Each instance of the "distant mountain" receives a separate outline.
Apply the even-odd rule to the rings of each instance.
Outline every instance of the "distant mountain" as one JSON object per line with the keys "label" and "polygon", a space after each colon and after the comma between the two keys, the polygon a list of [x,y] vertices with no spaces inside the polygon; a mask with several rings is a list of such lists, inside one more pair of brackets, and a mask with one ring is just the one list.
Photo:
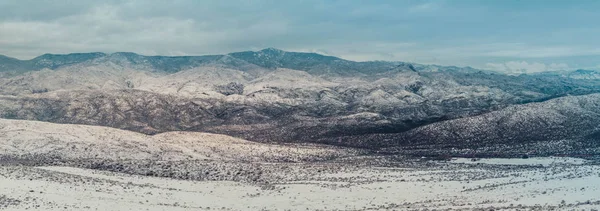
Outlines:
{"label": "distant mountain", "polygon": [[28,61],[24,61],[30,63],[32,67],[36,70],[46,68],[51,69],[55,69],[62,66],[70,65],[88,61],[106,56],[106,54],[102,53],[94,52],[96,53],[76,53],[63,55],[51,54],[45,54]]}
{"label": "distant mountain", "polygon": [[163,72],[172,73],[205,65],[224,65],[230,67],[237,67],[250,64],[269,69],[284,68],[307,71],[309,74],[344,76],[369,75],[400,71],[417,71],[426,72],[449,71],[465,71],[472,72],[479,71],[471,68],[448,67],[433,65],[423,65],[400,62],[387,62],[381,61],[357,62],[346,60],[340,58],[312,53],[290,52],[272,48],[268,48],[258,51],[249,51],[232,53],[225,55],[187,56],[145,56],[129,52],[119,52],[110,54],[100,53],[47,54],[35,58],[31,60],[21,60],[5,57],[1,63],[0,72],[14,71],[16,72],[37,71],[45,68],[54,69],[70,65],[87,62],[111,61],[119,64],[135,66],[141,69],[149,69]]}
{"label": "distant mountain", "polygon": [[579,70],[558,71],[546,72],[538,73],[538,75],[545,75],[558,76],[570,78],[575,79],[596,80],[600,80],[600,71],[595,70],[591,70],[577,69]]}
{"label": "distant mountain", "polygon": [[273,48],[270,48],[255,52],[250,51],[228,54],[234,57],[259,66],[272,69],[277,68],[285,68],[305,71],[311,74],[324,75],[345,75],[368,74],[375,74],[392,70],[397,66],[397,63],[383,62],[356,62],[345,60],[331,56],[326,56],[314,53],[308,53],[288,52]]}
{"label": "distant mountain", "polygon": [[124,65],[137,66],[140,68],[147,68],[151,70],[157,70],[167,72],[176,72],[181,70],[190,69],[205,63],[217,60],[224,56],[184,56],[178,57],[156,56],[144,56],[128,52],[120,52],[112,54],[93,53],[57,54],[45,54],[30,60],[18,60],[14,59],[10,62],[11,66],[0,66],[1,67],[0,71],[15,71],[19,72],[32,71],[37,71],[45,68],[52,69],[57,69],[61,67],[88,62],[103,62],[110,61],[115,63]]}
{"label": "distant mountain", "polygon": [[99,58],[107,55],[103,53],[74,53],[72,54],[61,55],[51,54],[45,54],[30,60],[20,60],[0,55],[0,72],[5,72],[10,71],[19,73],[23,72],[40,70],[46,68],[51,69],[55,69],[62,66],[75,64],[84,62]]}
{"label": "distant mountain", "polygon": [[0,72],[12,71],[17,72],[22,72],[27,71],[34,70],[36,69],[31,66],[30,62],[26,62],[13,58],[2,55],[0,55]]}

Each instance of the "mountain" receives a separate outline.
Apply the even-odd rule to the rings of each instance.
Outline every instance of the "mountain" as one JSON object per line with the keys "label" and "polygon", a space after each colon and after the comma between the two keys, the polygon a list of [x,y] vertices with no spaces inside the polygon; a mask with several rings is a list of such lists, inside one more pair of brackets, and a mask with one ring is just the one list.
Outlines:
{"label": "mountain", "polygon": [[102,53],[74,53],[72,54],[61,55],[53,54],[45,54],[30,60],[20,60],[0,55],[0,72],[14,72],[19,73],[44,69],[44,68],[53,69],[63,66],[89,61],[98,58],[106,56],[106,54]]}
{"label": "mountain", "polygon": [[119,52],[111,54],[97,53],[83,53],[61,54],[45,54],[30,60],[21,60],[9,58],[0,58],[4,65],[0,67],[0,72],[9,72],[14,71],[18,72],[37,71],[44,69],[57,69],[71,65],[86,63],[93,63],[112,62],[116,64],[136,67],[143,69],[159,71],[171,73],[197,66],[202,64],[216,61],[222,57],[222,55],[208,56],[183,56],[177,57],[155,56],[144,56],[129,52]]}
{"label": "mountain", "polygon": [[231,56],[259,66],[272,69],[279,68],[285,68],[305,71],[311,74],[318,75],[350,76],[359,74],[362,75],[369,75],[391,71],[402,63],[382,62],[355,62],[346,60],[331,56],[326,56],[314,53],[310,53],[288,52],[272,48],[268,48],[257,52],[250,51],[234,53],[228,54]]}
{"label": "mountain", "polygon": [[[312,74],[321,74],[348,75],[360,73],[363,74],[370,74],[391,71],[405,64],[401,62],[354,62],[330,56],[326,56],[314,53],[288,52],[272,48],[268,48],[260,51],[251,51],[232,53],[225,55],[191,56],[144,56],[129,52],[119,52],[110,54],[98,53],[49,54],[45,54],[30,60],[21,60],[13,59],[5,66],[1,66],[0,72],[15,71],[36,71],[46,68],[51,69],[55,69],[73,64],[95,61],[100,62],[110,61],[118,64],[136,66],[141,69],[151,70],[172,73],[208,64],[216,65],[217,64],[229,66],[241,66],[250,64],[269,69],[284,68],[307,71]],[[14,63],[9,67],[9,63]]]}
{"label": "mountain", "polygon": [[[352,142],[367,146],[377,145],[389,152],[400,151],[423,155],[429,154],[438,155],[470,156],[477,155],[482,157],[507,156],[515,156],[527,154],[544,155],[560,155],[597,156],[600,151],[600,136],[600,94],[590,94],[590,95],[562,97],[542,102],[519,105],[514,105],[498,110],[479,115],[438,122],[415,128],[404,133],[386,134],[372,134],[356,136],[349,136],[338,138],[348,142]],[[319,142],[336,142],[336,140],[323,139]]]}
{"label": "mountain", "polygon": [[[59,55],[46,54],[31,60],[21,60],[0,56],[0,116],[0,118],[105,126],[149,134],[177,131],[189,131],[222,134],[262,143],[321,143],[359,148],[388,153],[408,153],[417,156],[430,153],[445,154],[463,154],[469,150],[490,153],[503,147],[522,144],[568,143],[572,151],[548,150],[538,153],[543,154],[580,152],[576,146],[591,146],[598,137],[593,127],[595,118],[586,116],[598,109],[584,99],[594,103],[600,90],[600,81],[594,76],[596,72],[580,70],[573,72],[508,75],[471,68],[382,61],[356,62],[314,53],[288,52],[271,48],[265,50],[240,52],[223,55],[169,57],[165,56],[145,56],[132,53],[86,53]],[[518,152],[500,149],[499,154],[516,156]],[[548,120],[557,113],[563,115],[560,122]],[[523,121],[504,122],[508,118],[515,118]],[[459,151],[438,150],[447,148]],[[553,105],[549,112],[547,105]]]}
{"label": "mountain", "polygon": [[46,68],[51,69],[55,69],[59,67],[88,61],[102,57],[107,55],[103,53],[94,52],[96,53],[76,53],[63,55],[49,54],[45,54],[41,56],[35,58],[27,62],[31,63],[32,67],[36,69],[42,69]]}
{"label": "mountain", "polygon": [[20,60],[2,55],[0,55],[0,73],[8,71],[21,72],[31,70],[35,69],[31,67],[30,66],[29,62],[25,62]]}

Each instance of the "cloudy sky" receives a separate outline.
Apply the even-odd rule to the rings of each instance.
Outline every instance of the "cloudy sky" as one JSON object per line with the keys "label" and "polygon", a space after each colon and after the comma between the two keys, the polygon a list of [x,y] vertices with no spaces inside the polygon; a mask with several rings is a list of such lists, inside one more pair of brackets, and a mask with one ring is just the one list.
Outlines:
{"label": "cloudy sky", "polygon": [[449,0],[445,1],[389,0],[360,1],[356,0],[238,0],[215,1],[192,0],[157,1],[152,0],[112,1],[82,0],[0,0],[0,54],[23,59],[29,59],[44,53],[107,52],[127,51],[148,55],[193,55],[216,54],[273,47],[290,51],[316,52],[358,61],[371,60],[388,60],[447,65],[468,66],[505,71],[540,71],[577,68],[600,69],[600,12],[600,1],[592,0],[567,1],[563,0],[495,0],[485,1]]}

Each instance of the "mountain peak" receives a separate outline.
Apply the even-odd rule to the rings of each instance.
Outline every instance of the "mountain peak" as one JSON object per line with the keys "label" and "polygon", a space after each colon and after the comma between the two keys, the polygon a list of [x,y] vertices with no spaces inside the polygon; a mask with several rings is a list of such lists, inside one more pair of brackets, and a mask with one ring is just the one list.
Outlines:
{"label": "mountain peak", "polygon": [[139,54],[132,52],[116,52],[109,54],[112,56],[123,56],[127,57],[136,56],[140,56]]}
{"label": "mountain peak", "polygon": [[284,56],[287,52],[279,49],[273,48],[267,48],[256,52],[254,53],[260,55],[258,56],[276,57],[280,57]]}
{"label": "mountain peak", "polygon": [[283,50],[271,47],[268,47],[270,48],[266,48],[259,51],[262,52],[266,52],[281,53],[285,53],[285,51],[283,51]]}

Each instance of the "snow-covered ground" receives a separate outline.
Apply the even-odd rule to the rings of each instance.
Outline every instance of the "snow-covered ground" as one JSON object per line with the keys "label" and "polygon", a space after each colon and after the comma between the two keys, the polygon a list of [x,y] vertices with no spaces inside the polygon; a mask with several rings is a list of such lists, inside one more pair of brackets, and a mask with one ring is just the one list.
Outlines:
{"label": "snow-covered ground", "polygon": [[[348,169],[335,173],[323,173],[302,181],[290,181],[277,184],[256,184],[228,181],[189,181],[155,177],[137,176],[109,172],[57,166],[38,167],[0,166],[0,209],[15,210],[289,210],[398,210],[447,209],[469,210],[480,209],[512,210],[516,209],[561,210],[587,210],[600,207],[600,167],[582,162],[572,163],[573,159],[557,158],[534,158],[527,166],[519,160],[483,160],[479,162],[508,164],[512,162],[518,164],[495,167],[491,165],[470,165],[458,163],[435,163],[434,167],[398,168],[385,168],[365,167]],[[548,164],[541,167],[537,163]]]}
{"label": "snow-covered ground", "polygon": [[[597,162],[565,157],[538,157],[526,159],[479,159],[456,158],[448,162],[360,154],[356,150],[315,144],[274,144],[253,142],[224,135],[193,132],[169,132],[150,136],[134,132],[96,126],[58,124],[32,121],[0,119],[0,210],[226,210],[420,210],[424,209],[493,210],[572,210],[600,208],[600,166]],[[102,169],[111,171],[90,170],[84,168]],[[153,175],[162,177],[140,176]]]}
{"label": "snow-covered ground", "polygon": [[549,166],[555,164],[583,164],[587,162],[585,159],[565,157],[535,157],[531,158],[524,159],[514,158],[500,158],[478,159],[474,160],[470,158],[455,158],[450,161],[453,163],[478,164],[487,164],[510,165],[536,165]]}

